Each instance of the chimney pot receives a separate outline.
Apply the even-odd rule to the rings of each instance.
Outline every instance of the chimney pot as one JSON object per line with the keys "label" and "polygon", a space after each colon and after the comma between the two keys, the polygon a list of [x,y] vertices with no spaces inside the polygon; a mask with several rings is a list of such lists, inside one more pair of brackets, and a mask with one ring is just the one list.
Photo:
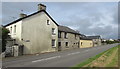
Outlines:
{"label": "chimney pot", "polygon": [[26,17],[27,15],[28,14],[21,13],[20,16],[20,18]]}
{"label": "chimney pot", "polygon": [[38,4],[38,11],[45,10],[46,10],[46,6],[43,4]]}

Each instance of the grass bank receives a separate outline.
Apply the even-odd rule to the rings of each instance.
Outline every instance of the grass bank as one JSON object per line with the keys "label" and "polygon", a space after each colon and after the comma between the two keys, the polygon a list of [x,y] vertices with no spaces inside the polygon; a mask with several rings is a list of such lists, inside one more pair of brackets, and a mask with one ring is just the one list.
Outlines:
{"label": "grass bank", "polygon": [[120,45],[116,46],[112,48],[97,55],[91,58],[90,58],[87,60],[79,64],[72,68],[73,69],[81,69],[79,68],[85,69],[82,67],[118,67],[118,49],[120,49]]}

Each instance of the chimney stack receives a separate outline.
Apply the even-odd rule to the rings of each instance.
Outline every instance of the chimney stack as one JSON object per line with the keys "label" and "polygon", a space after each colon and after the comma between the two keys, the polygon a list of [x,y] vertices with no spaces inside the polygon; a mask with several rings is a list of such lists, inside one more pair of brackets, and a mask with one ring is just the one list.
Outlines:
{"label": "chimney stack", "polygon": [[27,15],[23,13],[21,13],[20,16],[20,18],[26,17]]}
{"label": "chimney stack", "polygon": [[43,4],[38,4],[38,11],[45,10],[46,12],[46,6]]}

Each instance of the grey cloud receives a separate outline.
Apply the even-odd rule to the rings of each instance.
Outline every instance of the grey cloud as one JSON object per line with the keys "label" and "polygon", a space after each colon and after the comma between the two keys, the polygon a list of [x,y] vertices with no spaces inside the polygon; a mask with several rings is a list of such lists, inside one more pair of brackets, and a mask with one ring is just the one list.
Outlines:
{"label": "grey cloud", "polygon": [[[12,2],[14,3],[10,2],[12,3],[8,2],[4,2],[3,4],[2,2],[2,15],[3,13],[2,18],[3,16],[2,20],[4,24],[10,23],[11,22],[17,19],[18,17],[19,19],[19,14],[22,13],[26,13],[26,14],[34,12],[36,9],[37,11],[37,6],[36,8],[37,3],[31,3],[27,2],[29,3],[22,2],[24,3],[20,2]],[[22,9],[23,11],[24,12],[21,11]]]}
{"label": "grey cloud", "polygon": [[[93,13],[95,12],[90,12],[89,16],[88,14],[87,17],[83,18],[78,15],[71,15],[67,18],[70,20],[66,21],[61,21],[62,25],[65,25],[77,30],[78,30],[82,33],[88,35],[94,35],[92,34],[97,35],[102,35],[104,39],[105,38],[115,38],[113,39],[117,38],[118,34],[118,28],[113,28],[111,24],[112,23],[118,22],[116,20],[118,19],[114,18],[115,17],[116,17],[116,12],[114,16],[114,17],[113,16],[111,17],[115,20],[111,22],[110,21],[107,21],[111,23],[108,23],[107,22],[107,26],[105,25],[106,23],[105,22],[101,22],[101,19],[107,20],[106,17],[107,16],[109,16],[104,14],[103,13],[99,11],[97,12]],[[112,14],[114,12],[109,12],[109,14]],[[95,27],[91,28],[90,27],[92,26],[95,25]],[[114,25],[116,24],[112,24]]]}

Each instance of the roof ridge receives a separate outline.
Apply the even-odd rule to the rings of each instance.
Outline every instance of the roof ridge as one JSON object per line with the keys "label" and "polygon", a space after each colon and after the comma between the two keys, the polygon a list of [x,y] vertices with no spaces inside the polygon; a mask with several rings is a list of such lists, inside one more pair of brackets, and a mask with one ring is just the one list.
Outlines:
{"label": "roof ridge", "polygon": [[14,21],[5,25],[4,27],[8,26],[17,22],[24,19],[36,14],[42,12],[46,13],[49,18],[58,26],[59,26],[48,13],[44,10],[40,10],[40,11],[35,12],[25,17],[17,19]]}

